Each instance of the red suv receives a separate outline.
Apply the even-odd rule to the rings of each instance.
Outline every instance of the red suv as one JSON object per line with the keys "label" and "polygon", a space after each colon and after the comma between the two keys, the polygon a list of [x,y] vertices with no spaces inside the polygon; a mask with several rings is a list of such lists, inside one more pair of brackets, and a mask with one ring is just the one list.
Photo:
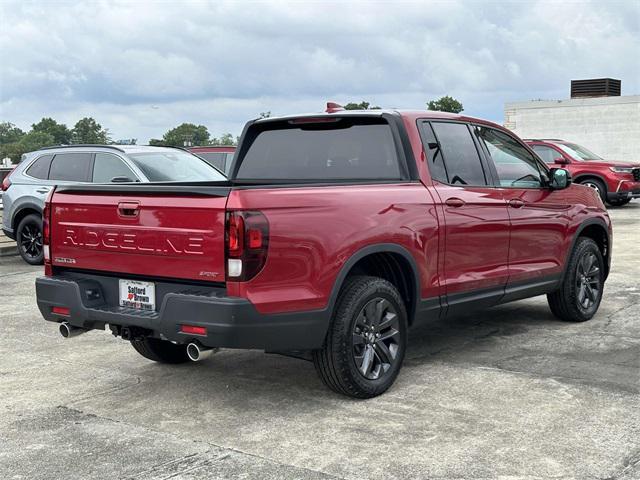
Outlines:
{"label": "red suv", "polygon": [[547,295],[552,313],[560,319],[579,322],[591,319],[598,309],[611,260],[611,221],[595,190],[571,183],[566,169],[549,169],[520,139],[499,125],[469,117],[429,111],[346,111],[333,105],[326,113],[262,119],[247,123],[227,179],[198,182],[58,186],[50,197],[44,215],[45,275],[36,281],[37,303],[44,319],[57,323],[64,337],[109,327],[112,333],[129,342],[140,355],[157,362],[176,363],[196,360],[218,348],[261,349],[312,360],[323,382],[335,391],[359,398],[376,396],[389,388],[400,371],[408,341],[407,330],[424,322],[537,295]]}
{"label": "red suv", "polygon": [[570,172],[574,183],[579,183],[591,187],[597,191],[603,202],[616,206],[627,204],[634,198],[640,197],[640,162],[608,161],[585,148],[574,143],[556,139],[529,139],[525,141],[538,155],[544,162],[551,166],[562,166]]}

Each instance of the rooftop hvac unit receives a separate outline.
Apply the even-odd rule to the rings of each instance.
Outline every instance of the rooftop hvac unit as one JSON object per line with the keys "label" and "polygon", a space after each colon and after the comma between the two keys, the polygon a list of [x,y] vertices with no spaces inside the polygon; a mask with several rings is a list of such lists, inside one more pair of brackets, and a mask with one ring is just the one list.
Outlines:
{"label": "rooftop hvac unit", "polygon": [[571,98],[600,97],[617,96],[621,96],[621,80],[609,78],[602,78],[600,79],[572,80],[571,83]]}

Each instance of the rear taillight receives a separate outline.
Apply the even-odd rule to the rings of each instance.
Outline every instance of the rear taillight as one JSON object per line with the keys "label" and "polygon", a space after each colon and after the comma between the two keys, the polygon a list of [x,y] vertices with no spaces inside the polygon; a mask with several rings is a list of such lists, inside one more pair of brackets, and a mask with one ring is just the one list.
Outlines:
{"label": "rear taillight", "polygon": [[52,276],[52,268],[50,252],[50,229],[51,201],[55,188],[54,186],[47,197],[44,205],[42,217],[42,238],[44,257],[45,276]]}
{"label": "rear taillight", "polygon": [[246,281],[256,276],[262,269],[266,261],[268,248],[269,228],[267,219],[261,212],[253,211],[232,211],[227,213],[226,244],[227,268],[227,278],[232,281]]}
{"label": "rear taillight", "polygon": [[1,190],[4,191],[8,190],[12,183],[11,182],[10,177],[14,170],[12,170],[4,178],[0,187]]}

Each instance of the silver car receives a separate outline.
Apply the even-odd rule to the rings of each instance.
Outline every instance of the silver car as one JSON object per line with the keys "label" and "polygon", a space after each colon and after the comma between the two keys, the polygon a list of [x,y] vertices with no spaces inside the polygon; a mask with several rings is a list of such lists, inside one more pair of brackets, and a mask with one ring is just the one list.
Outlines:
{"label": "silver car", "polygon": [[7,236],[17,241],[19,253],[26,262],[32,264],[42,264],[44,256],[42,246],[42,212],[47,195],[55,185],[86,183],[224,181],[227,177],[200,158],[184,150],[170,147],[139,146],[72,145],[46,148],[26,154],[21,162],[2,183],[4,209],[2,229]]}

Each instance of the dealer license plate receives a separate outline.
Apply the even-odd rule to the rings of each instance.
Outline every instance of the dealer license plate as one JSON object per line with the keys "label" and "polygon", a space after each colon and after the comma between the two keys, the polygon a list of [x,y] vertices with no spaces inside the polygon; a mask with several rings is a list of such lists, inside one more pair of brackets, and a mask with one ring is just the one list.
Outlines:
{"label": "dealer license plate", "polygon": [[133,308],[143,310],[155,310],[155,284],[151,282],[144,282],[131,280],[119,279],[119,304],[123,307]]}

